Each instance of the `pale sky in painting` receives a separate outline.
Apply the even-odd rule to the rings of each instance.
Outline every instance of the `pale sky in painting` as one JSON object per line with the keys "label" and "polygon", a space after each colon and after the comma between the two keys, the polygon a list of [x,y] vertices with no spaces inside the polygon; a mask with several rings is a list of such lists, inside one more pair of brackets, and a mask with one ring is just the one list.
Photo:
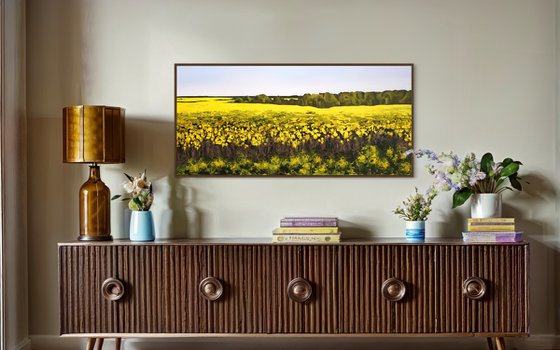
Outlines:
{"label": "pale sky in painting", "polygon": [[412,68],[409,64],[405,66],[177,66],[177,96],[252,96],[260,94],[273,95],[302,95],[306,93],[319,93],[324,92],[337,93],[347,91],[364,91],[411,90]]}

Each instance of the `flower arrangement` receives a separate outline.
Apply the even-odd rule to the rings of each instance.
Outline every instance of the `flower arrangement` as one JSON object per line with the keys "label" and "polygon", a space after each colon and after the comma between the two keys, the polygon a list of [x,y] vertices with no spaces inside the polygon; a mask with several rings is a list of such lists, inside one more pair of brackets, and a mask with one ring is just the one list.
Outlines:
{"label": "flower arrangement", "polygon": [[501,193],[506,190],[515,190],[522,191],[521,179],[518,175],[519,166],[523,163],[507,158],[500,162],[495,162],[492,153],[485,153],[479,161],[474,153],[469,153],[463,159],[451,152],[437,154],[429,150],[410,150],[404,153],[407,155],[413,154],[418,158],[427,158],[428,162],[426,166],[427,170],[430,174],[435,176],[435,186],[441,190],[446,191],[455,190],[453,197],[453,208],[460,206],[473,194],[486,193]]}
{"label": "flower arrangement", "polygon": [[406,200],[402,202],[402,206],[398,206],[393,212],[403,219],[407,221],[426,221],[428,216],[431,211],[431,207],[433,199],[437,196],[437,191],[434,187],[430,187],[424,195],[419,193],[417,188],[415,188],[415,192],[409,196]]}
{"label": "flower arrangement", "polygon": [[125,173],[123,174],[129,179],[122,184],[126,193],[124,196],[118,195],[113,196],[112,200],[122,197],[122,201],[129,200],[128,206],[130,210],[137,211],[149,211],[153,201],[152,183],[146,178],[146,170],[137,177],[133,177]]}

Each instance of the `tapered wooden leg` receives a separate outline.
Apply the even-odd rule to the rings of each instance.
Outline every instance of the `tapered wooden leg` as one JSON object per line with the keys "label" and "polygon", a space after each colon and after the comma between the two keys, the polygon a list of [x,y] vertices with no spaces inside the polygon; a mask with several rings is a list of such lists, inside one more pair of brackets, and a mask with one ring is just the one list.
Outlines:
{"label": "tapered wooden leg", "polygon": [[121,338],[115,338],[115,350],[120,350],[121,348]]}
{"label": "tapered wooden leg", "polygon": [[506,350],[505,341],[503,337],[496,337],[495,339],[496,345],[496,349],[499,350]]}
{"label": "tapered wooden leg", "polygon": [[96,350],[102,350],[104,341],[104,338],[98,338],[98,340]]}
{"label": "tapered wooden leg", "polygon": [[87,346],[87,350],[94,350],[94,347],[96,342],[96,338],[88,338]]}
{"label": "tapered wooden leg", "polygon": [[487,337],[487,341],[488,349],[490,350],[494,350],[493,342],[493,338],[489,337]]}

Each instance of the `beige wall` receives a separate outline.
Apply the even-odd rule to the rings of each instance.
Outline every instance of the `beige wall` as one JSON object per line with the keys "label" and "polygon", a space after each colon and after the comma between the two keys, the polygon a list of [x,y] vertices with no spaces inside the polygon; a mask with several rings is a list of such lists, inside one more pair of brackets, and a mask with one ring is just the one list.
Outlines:
{"label": "beige wall", "polygon": [[[558,334],[560,301],[551,287],[558,274],[558,248],[552,248],[559,239],[556,202],[557,148],[557,72],[556,1],[488,0],[455,1],[295,0],[146,1],[124,0],[27,0],[27,53],[29,144],[29,228],[30,333],[53,335],[58,333],[56,243],[77,237],[77,192],[87,173],[84,165],[61,164],[61,107],[77,103],[118,105],[127,108],[127,164],[102,167],[103,177],[114,193],[120,191],[123,170],[132,173],[147,168],[156,185],[155,212],[159,237],[228,237],[269,236],[281,216],[292,214],[338,215],[343,221],[346,233],[357,237],[402,236],[403,224],[390,211],[416,186],[426,186],[430,181],[419,161],[414,178],[318,178],[174,178],[173,63],[379,63],[398,62],[415,64],[415,98],[414,133],[416,147],[462,153],[491,151],[498,157],[512,156],[525,162],[523,170],[531,184],[525,193],[505,196],[505,214],[517,217],[532,246],[531,275],[532,290],[531,321],[533,334]],[[439,197],[428,227],[428,236],[459,237],[468,208],[450,209],[450,194]],[[114,236],[121,236],[122,209],[115,204],[112,212]]]}

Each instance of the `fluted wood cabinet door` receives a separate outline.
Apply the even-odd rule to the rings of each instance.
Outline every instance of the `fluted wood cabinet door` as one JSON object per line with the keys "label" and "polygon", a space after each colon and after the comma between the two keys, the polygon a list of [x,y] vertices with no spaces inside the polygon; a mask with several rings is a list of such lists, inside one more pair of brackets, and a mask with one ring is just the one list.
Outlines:
{"label": "fluted wood cabinet door", "polygon": [[[60,303],[61,313],[61,333],[107,333],[158,332],[163,329],[163,320],[160,314],[161,299],[163,294],[161,247],[104,246],[94,245],[81,245],[77,246],[61,246],[59,252]],[[116,281],[122,283],[122,288],[116,289],[116,285],[109,285],[108,293],[123,294],[118,300],[107,299],[103,292],[104,282]]]}
{"label": "fluted wood cabinet door", "polygon": [[393,245],[393,253],[390,265],[395,276],[404,283],[406,290],[403,299],[392,303],[394,322],[392,333],[434,333],[438,331],[437,308],[439,304],[437,297],[438,291],[436,287],[437,282],[440,277],[441,270],[436,264],[436,247],[432,245],[416,244],[412,245]]}
{"label": "fluted wood cabinet door", "polygon": [[387,245],[349,245],[339,247],[338,254],[338,266],[337,270],[338,282],[337,308],[339,313],[340,333],[391,333],[394,327],[393,303],[383,298],[381,294],[381,288],[384,281],[395,276],[393,261],[394,247]]}
{"label": "fluted wood cabinet door", "polygon": [[[528,286],[527,281],[528,259],[528,246],[517,244],[497,244],[493,245],[470,245],[438,246],[436,251],[437,261],[441,275],[437,280],[438,331],[448,333],[500,333],[525,334],[529,332],[528,317]],[[483,295],[478,299],[472,299],[465,296],[463,292],[465,281],[471,278],[480,279],[485,287]]]}
{"label": "fluted wood cabinet door", "polygon": [[339,332],[339,320],[338,297],[340,293],[338,287],[339,280],[338,271],[338,262],[337,253],[340,247],[325,245],[305,245],[301,247],[302,271],[302,276],[305,280],[309,281],[312,287],[312,293],[308,302],[302,304],[302,333],[323,333],[330,334]]}
{"label": "fluted wood cabinet door", "polygon": [[[358,245],[354,246],[341,246],[339,253],[339,274],[340,292],[338,298],[340,313],[340,333],[366,333],[370,334],[389,333],[434,333],[437,326],[435,292],[435,282],[438,277],[434,262],[435,256],[434,246],[418,245]],[[397,295],[402,291],[402,295],[396,296],[397,301],[383,295],[384,284],[394,279],[403,284],[400,288],[397,284],[393,290]]]}
{"label": "fluted wood cabinet door", "polygon": [[208,255],[207,247],[202,246],[164,245],[159,247],[154,246],[150,247],[161,250],[161,260],[155,262],[161,275],[161,281],[158,287],[158,296],[147,304],[142,306],[148,310],[154,310],[159,314],[160,322],[159,332],[166,333],[180,333],[184,332],[201,333],[206,332],[213,326],[208,319],[208,315],[211,311],[205,299],[201,297],[198,286],[201,280],[208,275],[207,265]]}
{"label": "fluted wood cabinet door", "polygon": [[199,292],[196,298],[198,305],[197,309],[185,310],[189,314],[200,314],[199,329],[188,329],[180,332],[193,333],[262,333],[266,331],[264,310],[266,306],[265,302],[267,294],[264,282],[269,278],[265,263],[267,258],[268,252],[266,247],[255,245],[209,245],[197,247],[204,251],[204,263],[200,265],[200,279],[196,281],[185,281],[187,285],[193,285],[197,290],[202,279],[209,277],[213,277],[219,280],[223,286],[223,295],[214,301],[204,299]]}
{"label": "fluted wood cabinet door", "polygon": [[[267,300],[266,307],[267,333],[338,333],[338,293],[337,246],[313,245],[274,245],[267,248],[270,253],[266,270]],[[290,298],[290,282],[296,279],[302,279],[309,283],[310,289],[310,297],[304,301],[295,300]]]}

